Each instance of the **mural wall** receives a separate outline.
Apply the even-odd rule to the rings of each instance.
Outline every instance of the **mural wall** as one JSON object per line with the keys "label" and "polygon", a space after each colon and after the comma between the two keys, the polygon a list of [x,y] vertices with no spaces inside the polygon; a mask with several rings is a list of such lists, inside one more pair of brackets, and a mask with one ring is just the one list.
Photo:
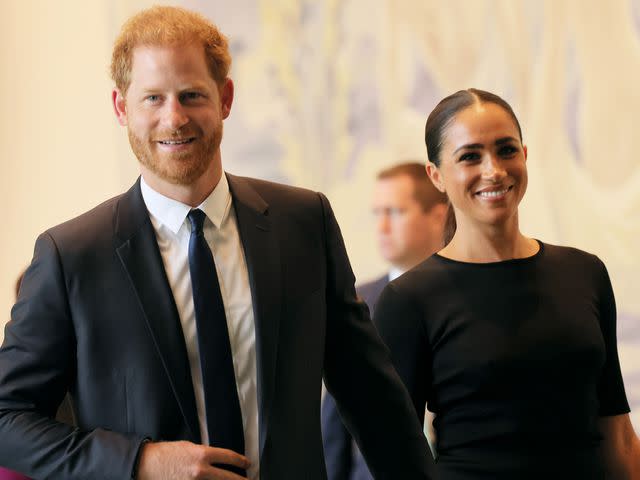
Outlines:
{"label": "mural wall", "polygon": [[311,1],[283,0],[245,0],[233,3],[206,0],[183,2],[208,16],[230,35],[234,58],[232,76],[236,83],[236,101],[232,117],[226,124],[223,158],[228,170],[325,191],[335,207],[358,279],[364,280],[384,270],[372,240],[373,222],[367,210],[373,178],[377,169],[407,158],[425,160],[423,129],[427,114],[444,95],[472,86],[496,92],[510,101],[521,121],[529,151],[530,187],[522,207],[522,228],[529,234],[549,242],[576,246],[600,255],[609,268],[618,301],[620,352],[636,427],[640,431],[640,297],[635,281],[640,271],[640,162],[636,151],[634,118],[640,109],[640,1],[620,0],[610,2],[485,0],[440,2],[432,0],[400,1],[339,0]]}
{"label": "mural wall", "polygon": [[[640,106],[640,0],[355,0],[181,0],[181,4],[206,14],[230,36],[234,59],[232,74],[236,84],[236,103],[226,124],[223,158],[228,171],[272,179],[324,191],[335,208],[358,279],[362,282],[386,269],[373,242],[373,221],[368,208],[375,173],[381,168],[406,159],[425,160],[423,129],[426,116],[440,98],[457,90],[473,86],[494,91],[509,100],[520,118],[529,150],[529,189],[521,211],[524,232],[549,242],[576,246],[600,255],[610,270],[619,308],[619,348],[636,430],[640,431],[640,296],[635,282],[640,272],[640,162],[635,148],[637,116]],[[125,18],[156,0],[112,0],[45,2],[38,0],[8,0],[0,24],[0,58],[6,67],[0,77],[0,137],[0,188],[9,235],[0,236],[0,304],[6,321],[13,298],[13,280],[30,259],[37,234],[126,189],[137,177],[137,165],[130,152],[124,130],[117,126],[111,110],[107,69],[112,41]]]}

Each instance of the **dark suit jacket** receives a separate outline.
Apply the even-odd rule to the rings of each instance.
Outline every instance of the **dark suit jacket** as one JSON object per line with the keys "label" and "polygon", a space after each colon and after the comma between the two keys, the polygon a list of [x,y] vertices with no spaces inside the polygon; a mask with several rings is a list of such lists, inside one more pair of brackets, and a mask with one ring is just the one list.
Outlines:
{"label": "dark suit jacket", "polygon": [[365,283],[357,287],[357,294],[368,306],[370,310],[370,316],[373,317],[377,301],[382,291],[389,281],[389,275],[384,275],[370,282]]}
{"label": "dark suit jacket", "polygon": [[[142,439],[201,441],[186,348],[176,308],[138,181],[129,191],[68,222],[44,232],[36,242],[34,258],[27,271],[0,350],[0,463],[36,478],[97,480],[130,478]],[[253,179],[227,175],[248,267],[256,325],[261,480],[281,480],[290,478],[325,479],[320,422],[321,377],[335,397],[378,478],[428,478],[428,450],[410,400],[389,359],[389,353],[368,318],[364,305],[356,299],[353,276],[338,227],[326,197],[321,194]],[[52,418],[67,389],[72,395],[78,428],[57,422]]]}
{"label": "dark suit jacket", "polygon": [[[322,431],[328,480],[371,480],[373,477],[361,453],[343,422],[334,399],[331,394],[326,394],[323,401],[321,410],[322,420]],[[375,280],[363,284],[357,288],[357,294],[369,306],[371,317],[373,317],[375,306],[382,291],[389,281],[388,274]]]}

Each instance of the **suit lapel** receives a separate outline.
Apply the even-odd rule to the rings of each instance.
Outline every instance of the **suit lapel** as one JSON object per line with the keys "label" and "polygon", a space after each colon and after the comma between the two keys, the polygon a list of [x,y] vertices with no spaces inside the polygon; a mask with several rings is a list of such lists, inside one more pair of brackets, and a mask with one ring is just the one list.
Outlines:
{"label": "suit lapel", "polygon": [[268,205],[246,179],[227,174],[237,219],[240,236],[246,259],[253,304],[256,335],[256,349],[258,384],[259,428],[260,453],[262,453],[267,433],[270,408],[274,393],[278,340],[279,323],[281,312],[282,281],[281,276],[280,249],[274,227],[268,217]]}
{"label": "suit lapel", "polygon": [[140,188],[140,180],[120,199],[116,216],[117,253],[127,273],[138,298],[147,325],[186,423],[190,430],[192,441],[200,441],[199,425],[187,352],[177,310],[171,289],[169,285],[153,227],[150,221]]}

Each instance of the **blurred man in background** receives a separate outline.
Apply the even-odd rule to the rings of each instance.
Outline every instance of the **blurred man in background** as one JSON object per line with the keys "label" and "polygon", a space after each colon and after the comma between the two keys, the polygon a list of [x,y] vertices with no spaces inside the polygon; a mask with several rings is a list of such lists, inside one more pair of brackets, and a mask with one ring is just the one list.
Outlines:
{"label": "blurred man in background", "polygon": [[[389,263],[389,270],[385,275],[359,286],[357,290],[358,294],[368,305],[373,316],[377,299],[387,283],[418,264],[443,247],[443,232],[447,207],[447,197],[435,188],[426,173],[424,163],[402,163],[382,171],[378,174],[372,201],[372,210],[375,217],[377,241],[381,255]],[[324,399],[322,409],[323,440],[329,480],[369,480],[373,478],[359,450],[342,421],[333,398],[328,393]],[[434,438],[429,416],[426,422],[430,440]],[[371,423],[378,421],[374,416]]]}

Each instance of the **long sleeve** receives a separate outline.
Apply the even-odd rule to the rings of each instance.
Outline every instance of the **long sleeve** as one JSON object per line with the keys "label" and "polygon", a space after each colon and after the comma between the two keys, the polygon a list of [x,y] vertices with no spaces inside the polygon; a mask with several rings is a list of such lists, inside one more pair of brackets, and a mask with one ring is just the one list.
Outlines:
{"label": "long sleeve", "polygon": [[12,311],[12,317],[5,329],[5,338],[0,351],[0,464],[25,473],[34,478],[69,479],[114,479],[131,478],[133,463],[143,437],[99,429],[84,431],[56,421],[53,417],[75,373],[75,338],[64,273],[58,251],[52,237],[45,233],[36,242],[34,258],[24,277],[19,298]]}
{"label": "long sleeve", "polygon": [[375,479],[415,479],[434,478],[432,473],[433,463],[427,442],[406,390],[391,363],[388,350],[384,345],[370,320],[366,305],[357,299],[354,286],[354,279],[340,232],[327,200],[321,195],[325,218],[325,237],[327,256],[327,326],[325,348],[325,385],[335,399],[343,419],[356,440]]}

